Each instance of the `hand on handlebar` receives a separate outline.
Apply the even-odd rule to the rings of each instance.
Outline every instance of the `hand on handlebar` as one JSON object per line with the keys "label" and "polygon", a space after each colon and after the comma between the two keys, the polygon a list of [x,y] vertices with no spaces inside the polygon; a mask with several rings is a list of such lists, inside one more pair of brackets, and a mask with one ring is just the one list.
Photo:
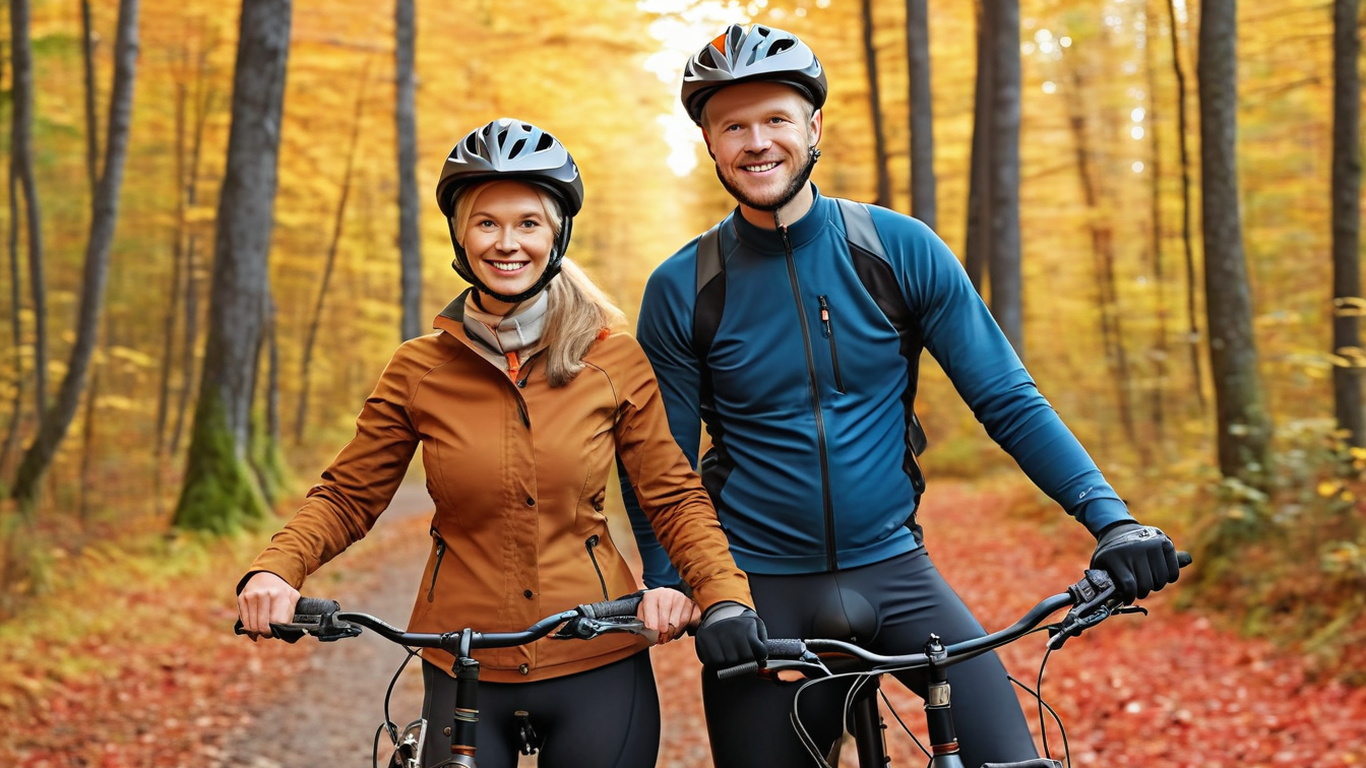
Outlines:
{"label": "hand on handlebar", "polygon": [[260,637],[272,637],[271,624],[288,624],[293,620],[295,607],[301,594],[276,574],[263,571],[252,575],[238,595],[239,616],[243,630],[254,641]]}
{"label": "hand on handlebar", "polygon": [[1107,571],[1115,584],[1121,598],[1127,604],[1146,597],[1153,591],[1159,590],[1178,579],[1179,571],[1175,545],[1159,528],[1139,525],[1135,522],[1124,522],[1112,526],[1101,535],[1091,560],[1091,568]]}
{"label": "hand on handlebar", "polygon": [[711,606],[703,616],[701,624],[696,634],[696,650],[700,661],[706,667],[733,667],[749,662],[763,662],[767,657],[767,635],[763,622],[753,610],[741,604],[728,601]]}
{"label": "hand on handlebar", "polygon": [[644,624],[646,629],[656,631],[659,637],[657,644],[662,645],[682,636],[687,629],[697,624],[701,617],[701,612],[695,603],[681,591],[668,587],[645,590],[636,615]]}

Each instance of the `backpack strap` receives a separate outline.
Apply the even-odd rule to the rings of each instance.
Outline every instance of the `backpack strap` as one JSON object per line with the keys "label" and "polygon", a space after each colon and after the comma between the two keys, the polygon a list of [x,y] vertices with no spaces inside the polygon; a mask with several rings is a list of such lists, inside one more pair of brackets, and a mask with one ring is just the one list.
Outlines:
{"label": "backpack strap", "polygon": [[917,317],[907,303],[867,205],[841,198],[833,198],[841,211],[854,267],[861,282],[897,332],[900,342],[900,351],[908,367],[908,385],[902,397],[906,413],[906,452],[903,468],[911,479],[918,495],[924,492],[925,480],[916,457],[926,449],[928,443],[926,434],[914,411],[914,401],[918,388],[919,359],[923,346],[923,334]]}
{"label": "backpack strap", "polygon": [[720,492],[733,466],[725,451],[724,430],[715,405],[712,373],[709,364],[709,354],[723,315],[726,297],[725,263],[721,245],[721,228],[724,220],[702,234],[698,241],[696,263],[696,290],[693,320],[692,347],[698,363],[699,381],[699,411],[713,446],[700,458],[698,467],[704,485],[715,506],[720,506]]}

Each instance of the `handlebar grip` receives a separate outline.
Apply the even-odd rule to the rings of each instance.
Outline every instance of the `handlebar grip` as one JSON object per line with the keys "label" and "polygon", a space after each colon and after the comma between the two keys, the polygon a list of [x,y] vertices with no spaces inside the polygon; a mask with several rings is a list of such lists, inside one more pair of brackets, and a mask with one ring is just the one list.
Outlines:
{"label": "handlebar grip", "polygon": [[754,661],[749,661],[737,666],[720,669],[716,672],[718,679],[724,680],[755,675],[760,668],[759,663]]}
{"label": "handlebar grip", "polygon": [[581,614],[589,618],[600,618],[630,616],[635,616],[640,603],[643,598],[643,593],[638,592],[616,599],[577,606]]}
{"label": "handlebar grip", "polygon": [[[301,596],[295,606],[292,623],[319,625],[325,619],[340,610],[339,604],[334,600]],[[272,636],[288,643],[294,643],[308,633],[305,629],[274,623],[270,623]],[[240,635],[247,634],[239,617],[234,624],[234,633]]]}
{"label": "handlebar grip", "polygon": [[315,623],[321,618],[330,616],[340,610],[339,603],[334,600],[301,596],[297,602],[294,611],[294,623]]}
{"label": "handlebar grip", "polygon": [[803,640],[780,638],[767,640],[768,657],[776,659],[798,660],[804,655],[806,648]]}

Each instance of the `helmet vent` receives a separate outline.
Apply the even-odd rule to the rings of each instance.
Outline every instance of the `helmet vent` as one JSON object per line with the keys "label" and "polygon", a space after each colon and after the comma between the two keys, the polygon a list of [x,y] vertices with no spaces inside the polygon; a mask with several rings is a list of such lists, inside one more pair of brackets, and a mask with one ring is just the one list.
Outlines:
{"label": "helmet vent", "polygon": [[769,55],[771,56],[776,55],[795,46],[795,42],[791,40],[778,40],[773,42],[769,49]]}
{"label": "helmet vent", "polygon": [[514,144],[508,154],[508,157],[515,158],[519,156],[526,143],[526,138],[519,138]]}
{"label": "helmet vent", "polygon": [[554,139],[548,134],[542,132],[535,151],[540,152],[550,149],[554,143]]}
{"label": "helmet vent", "polygon": [[478,148],[477,135],[475,132],[471,132],[465,139],[464,144],[466,151],[474,155],[478,155]]}

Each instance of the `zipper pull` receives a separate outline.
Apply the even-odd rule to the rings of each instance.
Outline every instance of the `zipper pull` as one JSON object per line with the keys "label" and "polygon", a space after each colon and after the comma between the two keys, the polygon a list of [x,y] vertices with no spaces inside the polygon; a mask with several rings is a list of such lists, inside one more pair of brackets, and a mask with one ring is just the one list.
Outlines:
{"label": "zipper pull", "polygon": [[826,295],[820,295],[818,299],[820,310],[820,315],[822,326],[823,337],[830,338],[831,334],[831,326],[829,306]]}

